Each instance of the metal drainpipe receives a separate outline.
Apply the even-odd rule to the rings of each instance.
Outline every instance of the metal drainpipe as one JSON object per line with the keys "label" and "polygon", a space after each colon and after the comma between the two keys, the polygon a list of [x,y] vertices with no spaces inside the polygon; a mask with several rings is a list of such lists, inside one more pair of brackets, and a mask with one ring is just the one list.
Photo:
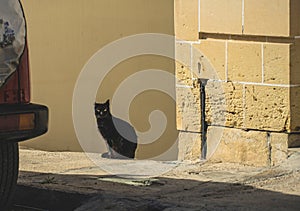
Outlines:
{"label": "metal drainpipe", "polygon": [[198,82],[200,86],[200,101],[201,101],[200,105],[201,115],[201,131],[202,135],[201,144],[201,159],[204,160],[206,159],[207,153],[207,132],[208,126],[206,120],[206,112],[205,114],[206,106],[206,96],[205,87],[207,83],[208,79],[200,79],[199,77]]}

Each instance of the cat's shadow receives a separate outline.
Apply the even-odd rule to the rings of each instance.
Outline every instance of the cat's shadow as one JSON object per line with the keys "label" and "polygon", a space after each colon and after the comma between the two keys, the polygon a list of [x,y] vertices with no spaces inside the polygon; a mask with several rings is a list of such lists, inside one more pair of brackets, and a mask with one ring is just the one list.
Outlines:
{"label": "cat's shadow", "polygon": [[[131,124],[119,118],[112,116],[112,118],[114,126],[120,135],[127,140],[130,140],[131,143],[137,144],[138,137],[134,128]],[[101,156],[102,158],[111,159],[120,159],[124,160],[128,159],[132,159],[133,158],[129,158],[118,153],[113,151],[113,150],[107,143],[107,147],[109,151],[102,154]]]}
{"label": "cat's shadow", "polygon": [[134,143],[137,143],[137,139],[138,139],[136,132],[133,126],[129,123],[124,120],[121,119],[116,117],[112,116],[112,119],[115,127],[120,135],[126,139],[129,140]]}

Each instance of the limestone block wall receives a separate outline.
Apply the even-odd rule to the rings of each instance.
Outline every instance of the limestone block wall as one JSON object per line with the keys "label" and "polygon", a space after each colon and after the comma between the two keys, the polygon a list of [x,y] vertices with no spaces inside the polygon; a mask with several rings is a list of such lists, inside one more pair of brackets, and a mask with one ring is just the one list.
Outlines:
{"label": "limestone block wall", "polygon": [[201,157],[201,106],[199,78],[209,79],[205,87],[206,96],[205,103],[205,119],[208,125],[207,134],[207,158],[217,161],[223,161],[236,162],[260,166],[275,165],[287,158],[287,148],[300,146],[300,52],[300,1],[295,0],[175,0],[175,33],[176,37],[177,113],[177,128],[180,132],[179,143],[179,159],[195,160]]}

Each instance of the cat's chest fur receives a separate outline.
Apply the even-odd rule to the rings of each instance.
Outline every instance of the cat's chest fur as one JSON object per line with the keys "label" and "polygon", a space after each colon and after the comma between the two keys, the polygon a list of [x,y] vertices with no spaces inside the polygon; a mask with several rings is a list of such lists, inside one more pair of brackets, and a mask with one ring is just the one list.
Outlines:
{"label": "cat's chest fur", "polygon": [[108,139],[108,138],[110,139],[114,137],[115,137],[117,132],[113,123],[113,121],[111,117],[106,117],[108,118],[102,118],[97,119],[98,128],[100,132],[103,137],[103,138]]}

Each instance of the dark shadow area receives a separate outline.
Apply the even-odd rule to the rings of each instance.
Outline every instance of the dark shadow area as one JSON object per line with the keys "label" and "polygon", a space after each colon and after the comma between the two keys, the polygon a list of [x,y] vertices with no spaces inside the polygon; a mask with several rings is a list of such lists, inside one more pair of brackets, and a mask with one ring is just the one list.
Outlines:
{"label": "dark shadow area", "polygon": [[[289,138],[289,147],[299,147],[300,145],[300,111],[300,103],[299,99],[300,95],[300,76],[299,72],[300,64],[300,39],[294,39],[293,43],[290,48],[290,81],[290,85],[293,86],[289,88],[290,94],[289,92],[290,104],[290,131],[288,132],[292,132],[295,133],[294,137]],[[295,24],[296,19],[294,15],[295,11],[292,8],[291,21]],[[300,7],[300,6],[299,2],[296,7]],[[291,2],[292,5],[296,4],[293,2]],[[296,139],[296,135],[298,136]]]}
{"label": "dark shadow area", "polygon": [[[46,174],[40,173],[26,172],[22,171],[19,178],[19,185],[15,195],[14,204],[21,206],[35,207],[41,210],[74,210],[77,206],[79,210],[134,210],[138,211],[157,210],[299,210],[300,204],[300,196],[287,194],[255,188],[251,186],[237,183],[225,183],[206,181],[201,181],[186,179],[158,178],[152,182],[145,180],[142,185],[137,186],[125,184],[124,179],[113,176],[75,175]],[[103,181],[103,179],[114,179],[115,182]],[[53,178],[45,184],[45,178]],[[127,179],[129,182],[135,181]],[[23,210],[17,208],[14,210]]]}
{"label": "dark shadow area", "polygon": [[291,124],[291,132],[294,132],[300,134],[300,103],[299,99],[300,93],[300,86],[298,87],[291,87],[290,90],[290,100]]}
{"label": "dark shadow area", "polygon": [[[291,87],[290,90],[290,126],[291,132],[288,137],[288,147],[292,147],[292,148],[296,147],[300,147],[300,103],[299,99],[300,93],[300,86],[296,86],[298,87]],[[300,63],[300,59],[299,57],[299,61]],[[299,45],[300,47],[300,42]]]}
{"label": "dark shadow area", "polygon": [[87,200],[91,197],[91,195],[68,192],[56,191],[54,190],[35,187],[31,187],[26,185],[18,185],[15,193],[14,206],[13,211],[34,210],[73,210],[81,205]]}

